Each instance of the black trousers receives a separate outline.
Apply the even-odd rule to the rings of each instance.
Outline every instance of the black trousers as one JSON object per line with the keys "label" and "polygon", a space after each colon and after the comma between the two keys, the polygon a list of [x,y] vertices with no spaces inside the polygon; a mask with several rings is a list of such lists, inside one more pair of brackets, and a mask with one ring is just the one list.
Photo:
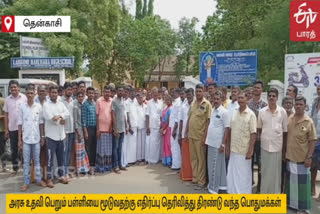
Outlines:
{"label": "black trousers", "polygon": [[97,140],[96,137],[96,127],[87,127],[88,135],[88,140],[85,141],[85,145],[86,151],[88,155],[90,164],[91,167],[95,167],[96,153]]}
{"label": "black trousers", "polygon": [[19,158],[18,153],[18,131],[9,131],[10,142],[11,152],[11,158],[13,169],[14,171],[18,171],[19,167],[18,162]]}
{"label": "black trousers", "polygon": [[5,141],[6,143],[5,138],[5,132],[0,132],[0,159],[2,162],[5,161]]}

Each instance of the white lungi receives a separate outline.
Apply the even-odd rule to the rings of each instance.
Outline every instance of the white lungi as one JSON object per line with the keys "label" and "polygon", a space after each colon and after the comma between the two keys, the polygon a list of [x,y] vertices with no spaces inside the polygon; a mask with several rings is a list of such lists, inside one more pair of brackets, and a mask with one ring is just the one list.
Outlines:
{"label": "white lungi", "polygon": [[131,135],[128,131],[126,145],[127,162],[130,163],[135,163],[137,159],[136,160],[137,142],[137,128],[132,128],[133,134]]}
{"label": "white lungi", "polygon": [[145,159],[145,152],[146,136],[146,129],[144,128],[142,129],[137,129],[137,142],[136,146],[137,144],[136,153],[136,158],[139,162],[140,161]]}
{"label": "white lungi", "polygon": [[160,159],[160,130],[158,129],[154,129],[150,128],[150,135],[146,137],[146,146],[145,157],[147,162],[152,163],[158,163]]}
{"label": "white lungi", "polygon": [[180,146],[178,142],[178,136],[176,136],[175,140],[171,135],[171,144],[172,160],[172,164],[171,168],[174,169],[180,169],[181,167],[181,153]]}
{"label": "white lungi", "polygon": [[244,155],[242,155],[232,152],[230,152],[230,157],[228,166],[227,181],[227,192],[231,194],[251,194],[252,192],[252,174],[251,163],[251,159],[247,160],[246,160]]}

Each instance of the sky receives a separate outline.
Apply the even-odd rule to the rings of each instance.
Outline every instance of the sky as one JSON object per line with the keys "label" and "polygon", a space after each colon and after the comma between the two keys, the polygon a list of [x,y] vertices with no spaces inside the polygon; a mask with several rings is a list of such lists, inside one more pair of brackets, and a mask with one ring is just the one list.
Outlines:
{"label": "sky", "polygon": [[[168,19],[171,24],[173,28],[178,29],[179,24],[179,20],[184,17],[191,19],[192,17],[196,17],[200,20],[197,26],[197,30],[201,32],[201,26],[205,24],[207,17],[208,16],[212,15],[215,10],[216,2],[215,0],[154,0],[154,15],[160,15],[164,19]],[[135,15],[135,0],[126,0],[127,5],[130,9],[130,13]]]}

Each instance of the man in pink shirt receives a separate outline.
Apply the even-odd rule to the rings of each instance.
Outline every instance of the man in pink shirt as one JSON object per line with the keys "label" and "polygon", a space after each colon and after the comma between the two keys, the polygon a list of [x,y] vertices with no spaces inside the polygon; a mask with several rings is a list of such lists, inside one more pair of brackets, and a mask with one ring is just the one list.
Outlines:
{"label": "man in pink shirt", "polygon": [[6,138],[10,138],[11,155],[11,159],[13,167],[13,174],[15,175],[17,172],[19,167],[18,164],[18,122],[20,109],[21,105],[27,102],[27,98],[24,94],[20,93],[20,86],[17,80],[12,80],[9,82],[10,92],[12,94],[5,99],[5,103],[3,109],[5,113],[5,134]]}
{"label": "man in pink shirt", "polygon": [[96,165],[96,171],[102,173],[112,170],[112,109],[111,86],[104,86],[103,97],[99,98],[96,103],[97,125],[97,144]]}

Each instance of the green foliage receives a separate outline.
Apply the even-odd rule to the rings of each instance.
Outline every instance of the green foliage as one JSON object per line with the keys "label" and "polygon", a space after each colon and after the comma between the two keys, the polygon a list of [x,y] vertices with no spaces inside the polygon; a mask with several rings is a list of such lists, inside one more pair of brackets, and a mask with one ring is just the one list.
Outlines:
{"label": "green foliage", "polygon": [[137,19],[141,19],[147,16],[153,16],[153,6],[154,0],[143,0],[143,2],[142,4],[142,0],[136,0],[136,11],[135,18]]}
{"label": "green foliage", "polygon": [[[49,46],[51,56],[75,56],[75,69],[67,69],[67,74],[74,76],[79,75],[79,69],[83,62],[84,48],[87,37],[85,33],[83,33],[83,27],[87,21],[83,18],[81,8],[86,6],[85,1],[79,0],[69,1],[65,0],[18,0],[13,3],[15,4],[2,8],[0,14],[29,15],[71,15],[71,33],[23,33],[1,34],[0,43],[0,60],[2,59],[9,60],[9,56],[17,56],[19,52],[19,35],[39,37],[44,39],[45,44]],[[2,46],[3,42],[7,46]],[[73,1],[73,5],[69,3]]]}
{"label": "green foliage", "polygon": [[3,33],[1,34],[0,43],[0,61],[8,58],[14,56],[18,56],[19,54],[19,37],[17,34],[7,33]]}
{"label": "green foliage", "polygon": [[177,50],[178,48],[177,60],[175,66],[175,72],[178,78],[179,77],[183,75],[194,75],[199,72],[197,70],[194,74],[194,70],[192,68],[194,64],[194,56],[198,54],[197,53],[194,48],[196,43],[200,40],[200,35],[196,30],[196,24],[197,24],[199,20],[195,17],[191,19],[192,20],[186,18],[182,18],[179,23],[179,28],[177,36],[178,40],[177,41]]}
{"label": "green foliage", "polygon": [[154,0],[149,0],[148,5],[147,17],[148,16],[153,16],[153,10],[154,6],[153,8]]}
{"label": "green foliage", "polygon": [[142,17],[145,17],[147,14],[147,7],[148,3],[147,0],[143,0],[143,4]]}
{"label": "green foliage", "polygon": [[238,1],[235,5],[233,0],[219,0],[216,13],[212,16],[208,17],[205,25],[202,39],[201,44],[197,45],[199,51],[217,51],[226,50],[249,49],[258,49],[258,78],[263,80],[266,83],[273,79],[277,79],[283,82],[284,74],[284,54],[289,53],[304,53],[320,51],[319,43],[313,42],[291,42],[289,35],[289,7],[290,1],[274,0],[244,0]]}
{"label": "green foliage", "polygon": [[151,74],[151,71],[158,65],[159,61],[161,61],[166,57],[175,54],[175,44],[176,36],[175,32],[171,29],[170,24],[166,21],[162,20],[159,16],[151,17],[148,16],[140,20],[127,19],[124,23],[118,39],[119,51],[120,56],[124,59],[127,59],[129,64],[132,71],[131,78],[137,80],[141,85],[144,81],[145,74]]}
{"label": "green foliage", "polygon": [[[78,76],[81,71],[80,67],[83,63],[83,59],[86,57],[89,59],[91,72],[101,83],[108,78],[108,72],[106,72],[108,61],[111,57],[115,38],[120,29],[121,14],[120,5],[118,0],[16,0],[13,5],[9,5],[1,8],[1,14],[28,15],[67,15],[71,16],[71,33],[50,33],[8,34],[1,34],[0,43],[0,59],[9,60],[9,57],[18,55],[19,49],[19,35],[25,35],[43,38],[44,42],[50,47],[50,56],[75,56],[75,68],[66,70],[68,75],[74,77]],[[126,12],[125,7],[121,11]]]}
{"label": "green foliage", "polygon": [[135,18],[137,19],[141,19],[143,17],[142,12],[142,0],[136,0],[136,7]]}
{"label": "green foliage", "polygon": [[89,67],[97,81],[98,81],[100,85],[103,85],[109,74],[107,71],[107,66],[111,57],[115,38],[120,29],[121,15],[120,7],[117,0],[90,0],[88,6],[88,15],[91,14],[88,18],[89,26],[87,33],[88,37],[86,52],[90,63]]}

